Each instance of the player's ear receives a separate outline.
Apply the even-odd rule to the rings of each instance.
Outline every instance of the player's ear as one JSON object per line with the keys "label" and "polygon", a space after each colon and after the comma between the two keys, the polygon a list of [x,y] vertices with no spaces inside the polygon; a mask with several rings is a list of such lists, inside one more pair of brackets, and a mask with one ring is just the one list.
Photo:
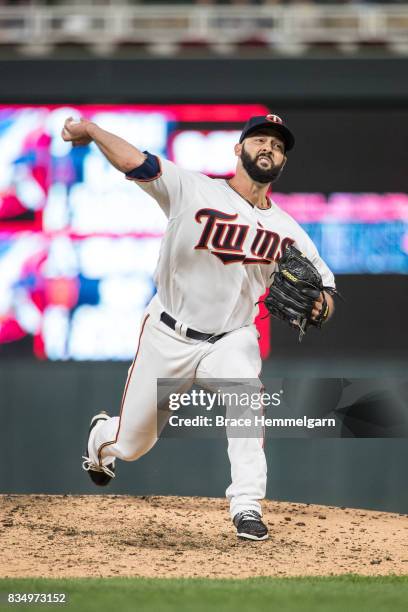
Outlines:
{"label": "player's ear", "polygon": [[238,143],[234,145],[234,152],[237,157],[240,157],[241,155],[242,148],[242,144]]}
{"label": "player's ear", "polygon": [[287,156],[285,154],[282,164],[282,170],[286,164],[287,160]]}

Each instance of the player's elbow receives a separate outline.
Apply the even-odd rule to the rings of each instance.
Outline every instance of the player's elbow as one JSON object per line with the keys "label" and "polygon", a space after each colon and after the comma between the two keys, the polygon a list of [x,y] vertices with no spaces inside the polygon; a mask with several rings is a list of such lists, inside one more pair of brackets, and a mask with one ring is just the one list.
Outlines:
{"label": "player's elbow", "polygon": [[121,164],[121,168],[124,173],[127,173],[141,166],[145,162],[146,157],[143,153],[139,152],[135,152],[135,154],[127,157],[123,159]]}

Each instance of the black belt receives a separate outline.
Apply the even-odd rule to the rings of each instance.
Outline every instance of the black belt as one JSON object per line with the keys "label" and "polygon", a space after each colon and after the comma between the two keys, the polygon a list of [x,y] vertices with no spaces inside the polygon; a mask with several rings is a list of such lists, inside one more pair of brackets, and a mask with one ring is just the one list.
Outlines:
{"label": "black belt", "polygon": [[[225,335],[224,333],[218,335],[208,334],[203,333],[190,328],[187,328],[185,335],[192,339],[203,341],[207,341],[211,343],[215,343]],[[163,311],[160,316],[160,320],[173,330],[175,330],[177,321],[167,313]]]}

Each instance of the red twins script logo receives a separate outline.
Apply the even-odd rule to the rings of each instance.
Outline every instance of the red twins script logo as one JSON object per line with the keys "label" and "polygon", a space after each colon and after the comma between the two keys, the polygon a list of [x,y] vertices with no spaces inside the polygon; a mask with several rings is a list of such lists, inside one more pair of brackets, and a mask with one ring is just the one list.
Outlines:
{"label": "red twins script logo", "polygon": [[238,214],[229,214],[213,209],[200,209],[195,216],[195,220],[201,224],[205,220],[205,225],[199,241],[194,249],[208,250],[225,264],[241,262],[243,264],[268,264],[279,259],[282,253],[288,244],[293,244],[294,240],[288,237],[282,240],[278,234],[266,229],[258,222],[258,229],[250,247],[251,256],[246,256],[243,248],[250,226],[231,222],[238,218]]}

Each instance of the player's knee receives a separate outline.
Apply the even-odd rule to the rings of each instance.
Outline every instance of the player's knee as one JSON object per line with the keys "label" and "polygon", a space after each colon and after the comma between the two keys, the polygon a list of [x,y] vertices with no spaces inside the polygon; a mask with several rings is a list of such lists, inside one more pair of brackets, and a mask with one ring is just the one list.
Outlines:
{"label": "player's knee", "polygon": [[153,447],[157,440],[157,436],[147,435],[140,435],[133,441],[120,442],[119,449],[120,456],[119,458],[125,461],[134,461],[138,459],[149,451]]}

